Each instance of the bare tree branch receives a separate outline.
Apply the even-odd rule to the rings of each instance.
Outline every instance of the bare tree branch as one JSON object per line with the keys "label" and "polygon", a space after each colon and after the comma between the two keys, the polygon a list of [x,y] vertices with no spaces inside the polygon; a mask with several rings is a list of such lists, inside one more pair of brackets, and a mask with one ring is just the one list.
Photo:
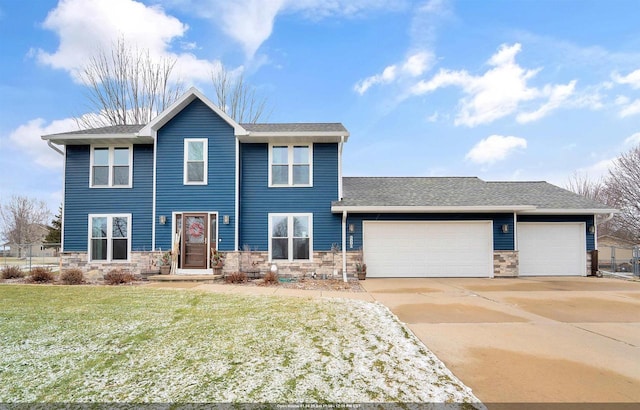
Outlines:
{"label": "bare tree branch", "polygon": [[24,196],[12,196],[8,203],[0,204],[0,231],[2,235],[8,242],[19,245],[30,244],[37,242],[43,239],[47,231],[46,226],[50,213],[44,201],[38,200]]}
{"label": "bare tree branch", "polygon": [[615,218],[617,224],[616,228],[620,230],[628,233],[630,238],[634,240],[640,240],[640,145],[618,157],[609,171],[609,175],[606,180],[606,190],[607,202],[620,210],[620,214]]}
{"label": "bare tree branch", "polygon": [[113,125],[136,124],[145,124],[176,100],[185,89],[181,81],[172,79],[172,74],[175,63],[175,59],[163,58],[155,60],[151,57],[148,50],[142,50],[129,46],[122,37],[113,46],[110,52],[102,50],[90,58],[80,75],[82,81],[87,87],[87,103],[89,111],[96,114],[75,118],[80,128],[92,128]]}
{"label": "bare tree branch", "polygon": [[262,119],[266,115],[267,102],[267,98],[257,96],[255,88],[245,83],[243,74],[239,74],[235,75],[231,73],[222,65],[219,70],[212,72],[212,81],[215,92],[216,99],[215,104],[238,123],[255,123]]}

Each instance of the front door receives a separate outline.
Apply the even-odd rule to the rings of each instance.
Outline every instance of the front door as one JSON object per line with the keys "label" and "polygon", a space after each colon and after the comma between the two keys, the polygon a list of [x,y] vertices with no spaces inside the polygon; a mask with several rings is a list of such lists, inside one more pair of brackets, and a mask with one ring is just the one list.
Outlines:
{"label": "front door", "polygon": [[182,238],[183,247],[182,251],[183,259],[182,267],[186,269],[207,269],[208,241],[208,223],[207,214],[184,214],[182,226],[183,227]]}

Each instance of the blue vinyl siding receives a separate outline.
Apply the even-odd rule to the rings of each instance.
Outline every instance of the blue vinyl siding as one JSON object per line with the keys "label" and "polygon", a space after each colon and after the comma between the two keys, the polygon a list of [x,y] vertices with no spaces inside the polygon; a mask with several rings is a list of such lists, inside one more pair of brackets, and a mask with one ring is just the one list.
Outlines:
{"label": "blue vinyl siding", "polygon": [[150,251],[152,246],[151,236],[152,200],[153,145],[133,145],[133,188],[89,188],[90,168],[90,146],[86,145],[78,146],[70,145],[66,147],[64,218],[64,251],[87,251],[88,237],[88,214],[132,213],[131,242],[131,251]]}
{"label": "blue vinyl siding", "polygon": [[249,245],[254,249],[265,251],[268,249],[268,213],[313,213],[313,247],[315,251],[329,251],[333,242],[341,245],[341,216],[331,214],[331,202],[338,199],[338,143],[313,143],[313,187],[282,188],[268,187],[268,144],[241,144],[241,207],[240,246]]}
{"label": "blue vinyl siding", "polygon": [[[448,221],[489,220],[493,220],[493,244],[494,250],[514,250],[514,221],[513,214],[483,214],[413,214],[400,214],[391,213],[387,214],[349,214],[347,220],[347,225],[354,224],[354,233],[347,233],[348,236],[353,235],[353,247],[349,247],[349,237],[348,240],[348,250],[359,250],[363,245],[363,221]],[[507,224],[510,230],[504,234],[501,229],[503,224]]]}
{"label": "blue vinyl siding", "polygon": [[[235,250],[235,202],[236,140],[233,128],[201,101],[197,98],[159,130],[157,138],[156,177],[156,216],[166,216],[168,222],[163,226],[156,219],[156,248],[167,249],[171,246],[172,212],[211,212],[218,211],[220,221],[225,214],[230,216],[230,224],[219,224],[219,249],[226,251]],[[185,138],[208,138],[208,166],[207,185],[184,185],[184,142]]]}
{"label": "blue vinyl siding", "polygon": [[594,215],[518,215],[517,220],[520,222],[584,222],[586,225],[586,251],[590,251],[595,249],[595,234],[589,233],[589,227],[594,224]]}

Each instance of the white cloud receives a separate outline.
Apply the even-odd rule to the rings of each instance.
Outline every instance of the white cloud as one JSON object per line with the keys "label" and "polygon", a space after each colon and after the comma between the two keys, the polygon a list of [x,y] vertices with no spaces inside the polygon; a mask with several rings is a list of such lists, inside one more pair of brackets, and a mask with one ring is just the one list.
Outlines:
{"label": "white cloud", "polygon": [[516,150],[521,148],[523,149],[527,147],[527,141],[523,138],[511,136],[492,135],[477,143],[467,154],[465,158],[479,164],[491,164],[497,161],[505,159],[505,158]]}
{"label": "white cloud", "polygon": [[465,95],[459,102],[459,111],[454,121],[456,125],[463,125],[471,127],[489,123],[518,111],[523,103],[542,99],[546,100],[538,109],[532,112],[521,114],[520,121],[525,122],[541,118],[563,105],[568,98],[573,94],[575,86],[575,80],[567,84],[547,85],[540,89],[527,84],[541,69],[526,69],[517,64],[515,60],[516,55],[521,51],[521,45],[517,43],[510,46],[505,44],[501,45],[498,51],[486,62],[491,68],[481,75],[471,75],[465,70],[452,70],[442,69],[430,79],[417,82],[410,90],[410,94],[417,95],[428,93],[447,86],[456,86],[461,88]]}
{"label": "white cloud", "polygon": [[33,158],[37,165],[49,168],[61,168],[63,161],[63,157],[50,148],[45,141],[41,140],[42,135],[52,134],[77,130],[78,128],[75,119],[70,118],[52,121],[50,124],[46,124],[45,120],[41,118],[31,120],[20,126],[10,133],[9,138],[12,144]]}
{"label": "white cloud", "polygon": [[404,79],[416,77],[421,75],[433,65],[433,55],[426,51],[419,51],[408,56],[403,62],[388,66],[380,73],[366,78],[355,84],[354,89],[358,94],[363,95],[371,86],[379,84],[388,84],[396,81],[400,81]]}
{"label": "white cloud", "polygon": [[412,77],[416,77],[421,75],[432,66],[433,62],[433,55],[430,53],[425,51],[421,51],[409,56],[402,66],[402,70]]}
{"label": "white cloud", "polygon": [[640,132],[638,132],[631,135],[631,136],[625,139],[624,144],[627,145],[636,145],[640,144]]}
{"label": "white cloud", "polygon": [[622,95],[617,95],[614,102],[617,105],[625,105],[629,103],[630,101],[629,97]]}
{"label": "white cloud", "polygon": [[521,123],[525,123],[537,120],[563,105],[574,92],[577,80],[573,80],[568,84],[564,85],[546,86],[543,89],[542,94],[548,97],[548,101],[539,108],[533,112],[521,113],[517,115],[516,120]]}
{"label": "white cloud", "polygon": [[640,89],[640,69],[638,69],[625,76],[622,76],[616,72],[612,73],[612,78],[616,83],[621,84],[625,84],[630,86],[634,89]]}
{"label": "white cloud", "polygon": [[[181,73],[185,81],[200,81],[209,79],[211,70],[215,68],[218,62],[198,59],[193,54],[171,52],[171,44],[174,40],[183,38],[189,27],[175,17],[166,14],[160,6],[148,6],[135,0],[61,0],[55,9],[51,10],[43,23],[43,27],[56,33],[59,38],[59,46],[53,53],[38,49],[35,53],[39,61],[54,68],[68,70],[77,80],[79,71],[87,62],[88,57],[101,50],[108,51],[119,38],[124,38],[128,44],[147,50],[154,57],[168,57],[176,60],[176,70]],[[189,43],[192,49],[198,46],[194,43]]]}
{"label": "white cloud", "polygon": [[638,114],[640,114],[640,99],[636,99],[631,103],[627,105],[620,111],[619,116],[623,118],[626,117]]}
{"label": "white cloud", "polygon": [[390,10],[396,10],[406,7],[406,1],[400,0],[259,0],[162,0],[168,5],[192,12],[202,18],[208,19],[221,28],[224,33],[241,45],[247,58],[251,60],[264,42],[271,36],[277,15],[297,13],[310,20],[319,20],[331,17],[344,17],[351,18],[360,16],[368,11],[381,9]]}

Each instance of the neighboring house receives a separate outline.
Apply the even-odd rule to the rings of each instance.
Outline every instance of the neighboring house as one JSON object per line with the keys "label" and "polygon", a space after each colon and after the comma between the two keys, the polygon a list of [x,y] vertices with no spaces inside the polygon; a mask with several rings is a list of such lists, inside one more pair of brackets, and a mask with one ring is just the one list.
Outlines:
{"label": "neighboring house", "polygon": [[633,256],[633,248],[639,244],[630,240],[612,235],[603,235],[598,237],[599,259],[600,265],[605,268],[609,269],[613,266],[620,264],[629,264]]}
{"label": "neighboring house", "polygon": [[9,257],[21,258],[34,257],[51,257],[56,256],[56,249],[48,247],[44,242],[45,238],[49,231],[46,225],[36,225],[36,231],[39,239],[30,244],[25,243],[23,244],[19,244],[11,242],[7,242],[2,245],[4,254]]}
{"label": "neighboring house", "polygon": [[[301,273],[328,272],[340,267],[352,273],[361,248],[371,277],[461,276],[586,275],[590,251],[596,248],[594,215],[615,212],[605,206],[544,182],[487,182],[473,178],[342,178],[342,151],[350,135],[341,123],[238,124],[197,90],[193,88],[147,125],[116,126],[43,136],[48,143],[64,146],[65,161],[62,265],[107,270],[118,266],[138,273],[155,264],[162,250],[179,249],[178,273],[212,273],[210,257],[214,248],[226,253],[225,272],[241,270],[241,250],[250,246],[255,267],[265,272],[275,263],[281,272]],[[338,244],[340,253],[332,253],[332,244]]]}

